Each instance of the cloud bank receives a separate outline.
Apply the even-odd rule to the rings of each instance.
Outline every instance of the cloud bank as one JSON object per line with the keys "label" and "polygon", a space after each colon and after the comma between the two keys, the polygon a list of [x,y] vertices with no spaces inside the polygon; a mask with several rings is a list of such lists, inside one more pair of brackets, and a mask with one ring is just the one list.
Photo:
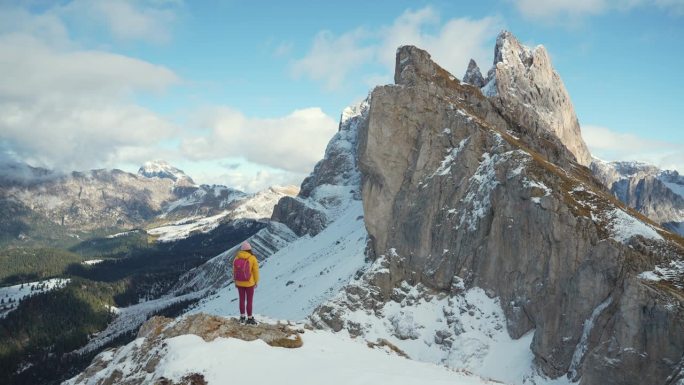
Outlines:
{"label": "cloud bank", "polygon": [[242,157],[250,162],[297,173],[307,173],[311,171],[316,162],[322,158],[325,147],[337,129],[337,122],[326,114],[319,108],[309,108],[296,110],[286,116],[274,118],[256,118],[248,117],[236,110],[224,107],[202,112],[202,120],[197,124],[208,129],[208,134],[185,139],[182,144],[182,152],[187,158],[199,160],[220,159],[232,156]]}
{"label": "cloud bank", "polygon": [[[3,76],[0,86],[0,128],[4,147],[11,148],[15,157],[34,165],[68,170],[112,166],[124,161],[121,154],[141,152],[177,133],[177,128],[161,116],[135,103],[132,98],[142,93],[162,93],[182,80],[170,69],[141,60],[107,51],[87,49],[72,39],[64,21],[65,14],[86,6],[99,7],[99,2],[75,1],[35,15],[20,7],[0,6],[0,70]],[[123,23],[132,18],[141,23],[155,15],[144,5],[117,1],[106,4],[126,7],[129,14],[115,23]]]}

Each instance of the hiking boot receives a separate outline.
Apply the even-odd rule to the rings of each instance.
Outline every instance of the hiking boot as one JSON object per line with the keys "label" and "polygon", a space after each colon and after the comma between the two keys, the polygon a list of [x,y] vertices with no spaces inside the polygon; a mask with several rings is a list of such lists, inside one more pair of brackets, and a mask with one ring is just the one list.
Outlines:
{"label": "hiking boot", "polygon": [[241,324],[245,324],[247,320],[245,316],[243,314],[241,317],[240,315],[239,322]]}
{"label": "hiking boot", "polygon": [[249,317],[246,322],[247,325],[257,325],[257,323],[253,317]]}

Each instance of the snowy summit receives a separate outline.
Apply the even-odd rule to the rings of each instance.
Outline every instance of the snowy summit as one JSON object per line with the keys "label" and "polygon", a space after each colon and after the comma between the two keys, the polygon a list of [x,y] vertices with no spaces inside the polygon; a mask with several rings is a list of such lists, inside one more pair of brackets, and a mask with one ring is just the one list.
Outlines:
{"label": "snowy summit", "polygon": [[138,170],[138,175],[147,178],[155,178],[153,177],[170,179],[177,183],[182,182],[187,182],[190,186],[195,184],[193,180],[181,170],[171,165],[167,162],[162,160],[157,160],[155,161],[149,161],[144,163]]}

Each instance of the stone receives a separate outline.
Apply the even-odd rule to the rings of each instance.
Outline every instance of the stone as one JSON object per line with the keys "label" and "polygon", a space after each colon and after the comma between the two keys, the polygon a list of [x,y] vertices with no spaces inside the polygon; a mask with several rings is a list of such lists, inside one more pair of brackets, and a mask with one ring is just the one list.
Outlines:
{"label": "stone", "polygon": [[480,69],[474,59],[471,59],[468,65],[467,70],[463,78],[463,82],[471,84],[479,88],[485,87],[485,80],[480,71]]}

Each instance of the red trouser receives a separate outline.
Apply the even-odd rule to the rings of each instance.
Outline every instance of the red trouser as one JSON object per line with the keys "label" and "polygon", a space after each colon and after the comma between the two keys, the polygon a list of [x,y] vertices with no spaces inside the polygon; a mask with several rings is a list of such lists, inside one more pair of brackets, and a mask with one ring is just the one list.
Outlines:
{"label": "red trouser", "polygon": [[254,290],[254,286],[250,287],[245,287],[237,286],[238,291],[239,295],[239,306],[240,314],[243,315],[245,314],[245,299],[246,301],[246,307],[247,315],[251,317],[252,315],[252,309]]}

